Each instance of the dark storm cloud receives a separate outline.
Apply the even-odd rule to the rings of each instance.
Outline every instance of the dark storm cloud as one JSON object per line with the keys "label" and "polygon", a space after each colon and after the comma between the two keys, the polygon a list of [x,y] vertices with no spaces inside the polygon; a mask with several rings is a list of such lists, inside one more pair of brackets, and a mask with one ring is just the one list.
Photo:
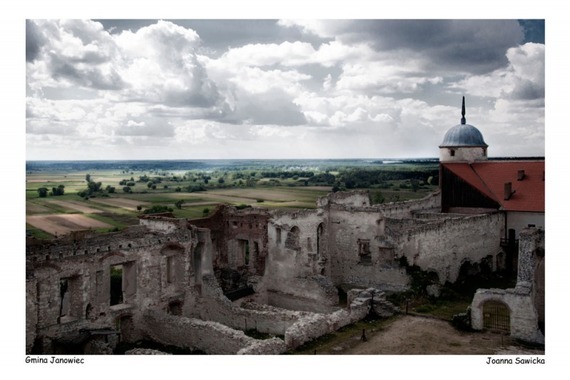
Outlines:
{"label": "dark storm cloud", "polygon": [[434,68],[447,68],[470,73],[478,73],[489,72],[507,64],[505,53],[507,49],[523,42],[524,35],[522,26],[515,20],[363,20],[340,24],[337,38],[346,43],[354,43],[367,41],[380,51],[405,51],[418,53],[433,63]]}
{"label": "dark storm cloud", "polygon": [[113,68],[106,72],[95,65],[85,65],[80,68],[74,64],[73,60],[70,61],[55,54],[50,54],[49,65],[49,69],[54,79],[65,79],[80,86],[102,90],[117,90],[122,88],[125,84],[119,75]]}
{"label": "dark storm cloud", "polygon": [[518,82],[510,95],[510,99],[521,100],[526,100],[543,99],[545,95],[545,91],[544,86],[537,85],[537,84],[527,80],[527,81]]}
{"label": "dark storm cloud", "polygon": [[32,21],[26,19],[26,61],[31,62],[35,60],[38,56],[42,45],[43,38],[40,32]]}

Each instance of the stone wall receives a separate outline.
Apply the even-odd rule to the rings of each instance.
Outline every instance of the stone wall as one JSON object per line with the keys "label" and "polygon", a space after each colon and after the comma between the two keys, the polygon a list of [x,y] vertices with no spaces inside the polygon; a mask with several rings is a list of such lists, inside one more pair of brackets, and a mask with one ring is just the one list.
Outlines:
{"label": "stone wall", "polygon": [[326,276],[329,260],[329,246],[326,219],[322,210],[297,210],[295,211],[274,211],[268,226],[268,240],[269,252],[265,277],[262,288],[267,294],[266,300],[269,304],[290,309],[323,312],[328,312],[338,304],[338,293],[330,279]]}
{"label": "stone wall", "polygon": [[235,329],[246,331],[252,329],[264,333],[275,335],[284,335],[285,331],[299,319],[304,313],[302,312],[285,310],[265,305],[261,305],[252,303],[244,303],[244,307],[233,304],[224,296],[215,279],[211,276],[205,276],[202,297],[196,299],[195,302],[185,315],[191,317],[218,322]]}
{"label": "stone wall", "polygon": [[382,214],[377,210],[371,211],[367,210],[331,209],[328,224],[328,240],[330,256],[330,275],[333,282],[338,285],[343,284],[351,284],[362,287],[374,286],[389,290],[404,290],[409,282],[405,269],[400,267],[397,258],[397,253],[390,237],[385,230],[385,220]]}
{"label": "stone wall", "polygon": [[209,231],[196,228],[180,228],[173,230],[160,228],[152,230],[143,225],[118,233],[102,235],[74,235],[51,242],[27,245],[27,281],[26,294],[28,307],[27,312],[27,351],[30,352],[36,339],[42,342],[40,352],[49,353],[53,351],[53,342],[70,340],[79,330],[114,329],[118,326],[124,340],[137,340],[140,336],[137,327],[143,311],[150,309],[171,310],[173,303],[183,304],[187,292],[195,295],[194,290],[203,275],[211,272],[211,260],[208,256]]}
{"label": "stone wall", "polygon": [[398,255],[405,257],[410,265],[416,265],[425,271],[432,271],[438,274],[440,283],[444,284],[447,280],[452,283],[456,281],[462,264],[466,262],[477,263],[484,259],[491,257],[494,264],[496,255],[501,253],[500,240],[503,236],[504,216],[501,212],[490,214],[449,218],[442,220],[436,220],[429,223],[403,225],[402,221],[396,220],[387,221],[391,231],[390,235],[393,240]]}
{"label": "stone wall", "polygon": [[255,284],[258,276],[264,276],[268,252],[267,233],[267,226],[269,215],[266,210],[252,209],[238,210],[234,207],[226,206],[219,206],[211,217],[191,221],[190,223],[198,227],[206,228],[211,231],[213,254],[213,264],[216,276],[223,290],[227,292]]}
{"label": "stone wall", "polygon": [[155,341],[165,345],[171,345],[205,352],[209,354],[220,354],[224,355],[235,354],[279,354],[286,350],[285,343],[280,338],[275,338],[264,341],[260,341],[245,335],[243,331],[236,330],[222,324],[215,322],[180,316],[174,316],[158,311],[148,311],[144,316],[141,328],[146,336]]}
{"label": "stone wall", "polygon": [[537,276],[537,271],[544,270],[544,231],[534,228],[530,228],[522,231],[519,238],[519,253],[517,283],[515,289],[478,289],[471,304],[471,324],[474,329],[481,331],[484,327],[484,319],[483,310],[486,303],[492,301],[503,304],[509,309],[510,323],[510,335],[516,339],[539,344],[544,344],[544,334],[539,328],[539,322],[544,323],[544,276]]}

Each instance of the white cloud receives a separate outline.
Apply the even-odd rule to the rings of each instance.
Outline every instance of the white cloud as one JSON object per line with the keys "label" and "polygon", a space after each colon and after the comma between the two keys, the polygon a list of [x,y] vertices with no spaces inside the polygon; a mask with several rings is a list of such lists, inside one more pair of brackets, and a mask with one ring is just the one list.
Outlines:
{"label": "white cloud", "polygon": [[[29,20],[27,24],[27,129],[29,158],[44,158],[47,151],[56,157],[125,158],[340,157],[435,156],[443,133],[459,121],[459,110],[460,98],[454,94],[460,91],[469,97],[469,121],[479,123],[492,152],[522,151],[517,144],[507,145],[508,137],[526,136],[515,140],[541,149],[544,139],[544,44],[517,45],[520,29],[514,20],[481,23],[477,21],[442,21],[416,22],[360,20],[280,20],[281,31],[272,24],[271,38],[266,39],[261,30],[270,23],[256,25],[260,36],[243,33],[232,39],[232,47],[222,45],[224,33],[248,23],[231,23],[222,28],[191,29],[166,21],[157,21],[147,26],[110,33],[99,22],[80,20]],[[208,45],[212,38],[207,32],[215,34],[216,45]]]}
{"label": "white cloud", "polygon": [[509,65],[504,68],[496,70],[489,74],[470,76],[456,83],[452,83],[449,87],[459,89],[464,89],[469,93],[476,96],[521,99],[533,99],[544,98],[545,69],[544,68],[544,45],[531,43],[511,48],[505,53],[509,61]]}

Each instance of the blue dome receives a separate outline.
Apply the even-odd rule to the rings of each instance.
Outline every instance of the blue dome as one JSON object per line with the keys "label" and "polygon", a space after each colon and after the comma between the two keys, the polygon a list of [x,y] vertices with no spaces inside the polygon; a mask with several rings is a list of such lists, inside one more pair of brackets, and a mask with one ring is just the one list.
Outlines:
{"label": "blue dome", "polygon": [[484,141],[483,137],[481,133],[478,129],[471,125],[467,124],[460,124],[455,126],[448,130],[444,137],[442,144],[441,142],[440,148],[447,147],[489,147]]}

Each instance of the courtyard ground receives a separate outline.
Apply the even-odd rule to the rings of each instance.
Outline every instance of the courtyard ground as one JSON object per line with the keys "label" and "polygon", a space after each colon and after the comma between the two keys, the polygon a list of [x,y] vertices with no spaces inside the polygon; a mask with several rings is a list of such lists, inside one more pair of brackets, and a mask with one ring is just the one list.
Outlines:
{"label": "courtyard ground", "polygon": [[[332,335],[327,338],[305,346],[297,353],[310,354],[373,355],[379,354],[392,355],[415,355],[419,354],[430,355],[436,354],[447,355],[498,355],[503,354],[544,355],[544,349],[531,348],[523,346],[506,335],[489,332],[464,332],[456,330],[448,321],[424,317],[408,315],[403,315],[382,321],[362,322],[346,330]],[[362,330],[365,330],[366,341],[362,341]]]}

